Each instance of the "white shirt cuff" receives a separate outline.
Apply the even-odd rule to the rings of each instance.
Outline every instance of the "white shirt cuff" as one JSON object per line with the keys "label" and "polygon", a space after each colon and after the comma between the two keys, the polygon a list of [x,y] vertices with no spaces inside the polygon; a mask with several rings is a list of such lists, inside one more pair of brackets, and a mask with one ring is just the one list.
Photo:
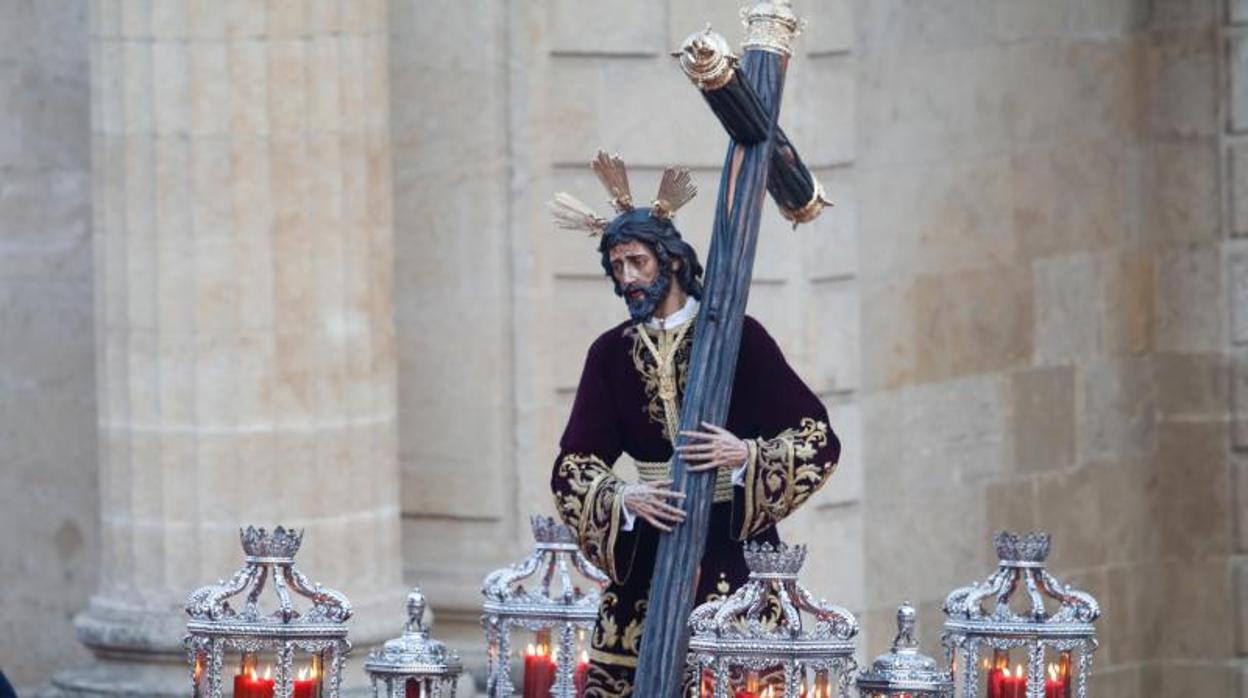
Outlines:
{"label": "white shirt cuff", "polygon": [[626,505],[621,502],[621,511],[624,517],[624,520],[620,528],[621,531],[630,532],[634,529],[636,519],[636,515],[628,509]]}
{"label": "white shirt cuff", "polygon": [[749,457],[739,466],[733,470],[732,477],[732,484],[737,487],[745,487],[745,476],[749,462]]}

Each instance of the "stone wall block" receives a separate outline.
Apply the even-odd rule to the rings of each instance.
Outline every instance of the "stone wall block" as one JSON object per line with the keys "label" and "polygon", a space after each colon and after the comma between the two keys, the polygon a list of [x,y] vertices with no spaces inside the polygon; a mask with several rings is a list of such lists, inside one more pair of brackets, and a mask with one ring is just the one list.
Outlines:
{"label": "stone wall block", "polygon": [[1233,583],[1232,587],[1236,612],[1235,632],[1236,642],[1236,653],[1241,656],[1248,656],[1248,561],[1241,560],[1232,564]]}
{"label": "stone wall block", "polygon": [[1179,422],[1201,421],[1208,422],[1224,422],[1231,404],[1232,379],[1230,362],[1220,355],[1158,354],[1153,359],[1157,384],[1158,410],[1160,419]]}
{"label": "stone wall block", "polygon": [[1231,470],[1225,450],[1225,430],[1221,423],[1168,423],[1161,427],[1159,443],[1159,489],[1162,519],[1168,524],[1162,529],[1163,551],[1177,559],[1199,561],[1225,554],[1232,546],[1231,493],[1228,486],[1231,480]]}
{"label": "stone wall block", "polygon": [[853,162],[855,155],[856,130],[855,126],[856,100],[855,63],[842,55],[800,59],[790,66],[786,76],[786,103],[782,111],[781,123],[807,165],[811,167],[822,167]]}
{"label": "stone wall block", "polygon": [[[1014,82],[1007,65],[992,48],[963,48],[938,52],[891,52],[880,56],[868,51],[856,59],[858,74],[858,129],[857,158],[867,164],[942,162],[980,158],[998,154],[1012,143],[1009,121],[1010,97],[1004,86]],[[925,6],[936,12],[941,2]],[[958,80],[948,80],[949,75],[958,75]],[[872,38],[859,36],[864,43]],[[875,2],[863,7],[878,7]],[[878,5],[898,6],[891,2]]]}
{"label": "stone wall block", "polygon": [[[1034,145],[1063,145],[1069,148],[1079,141],[1120,142],[1137,132],[1136,111],[1137,99],[1135,53],[1128,41],[1098,38],[1084,40],[1059,40],[1019,42],[1002,49],[1005,63],[1000,69],[1013,76],[994,85],[1001,96],[1002,111],[1000,117],[1010,137],[1020,143]],[[1079,104],[1078,110],[1067,109],[1070,104]]]}
{"label": "stone wall block", "polygon": [[1125,241],[1129,234],[1126,204],[1126,165],[1124,149],[1110,142],[1100,141],[1031,148],[1020,152],[1010,159],[1013,228],[1020,253],[1029,257],[1103,249]]}
{"label": "stone wall block", "polygon": [[1075,441],[1075,390],[1074,369],[1068,365],[1021,371],[1013,374],[1011,381],[1012,405],[1011,411],[1015,467],[1022,472],[1039,472],[1069,467],[1074,463]]}
{"label": "stone wall block", "polygon": [[271,88],[280,85],[283,89],[270,89],[268,96],[270,127],[274,133],[296,134],[304,132],[308,126],[308,76],[304,67],[309,55],[308,42],[296,40],[270,42],[268,51],[269,65],[268,81]]}
{"label": "stone wall block", "polygon": [[[1231,577],[1225,560],[1173,561],[1164,565],[1164,598],[1181,602],[1164,604],[1162,622],[1167,631],[1160,635],[1157,645],[1157,656],[1174,660],[1233,656],[1235,639],[1234,617],[1236,612],[1232,602]],[[1203,680],[1195,671],[1182,677],[1194,681],[1193,686],[1210,689],[1209,695],[1231,695],[1224,682],[1229,678],[1221,672],[1211,670]],[[1179,675],[1167,667],[1164,675],[1171,684],[1172,696],[1181,693]],[[1224,690],[1213,691],[1216,686]]]}
{"label": "stone wall block", "polygon": [[1101,258],[1097,274],[1101,278],[1104,303],[1101,324],[1101,348],[1105,353],[1113,355],[1136,355],[1145,353],[1153,347],[1155,330],[1156,266],[1154,255],[1150,251],[1131,250]]}
{"label": "stone wall block", "polygon": [[[1198,24],[1191,27],[1177,27],[1154,30],[1148,34],[1149,41],[1143,43],[1139,59],[1139,88],[1143,111],[1141,116],[1145,134],[1165,139],[1213,136],[1219,128],[1217,83],[1209,77],[1215,73],[1218,52],[1211,25]],[[1239,105],[1242,101],[1236,88],[1231,88],[1231,123],[1237,128],[1242,119]],[[1232,45],[1231,70],[1236,71],[1239,49]]]}
{"label": "stone wall block", "polygon": [[1101,326],[1102,317],[1106,315],[1100,291],[1101,279],[1098,273],[1097,259],[1091,255],[1082,254],[1063,257],[1053,257],[1037,261],[1032,266],[1035,294],[1035,360],[1041,364],[1057,364],[1095,356],[1100,352]]}
{"label": "stone wall block", "polygon": [[1140,459],[1150,455],[1157,446],[1156,418],[1152,405],[1157,396],[1151,362],[1142,359],[1128,360],[1088,360],[1076,369],[1077,392],[1076,405],[1077,443],[1076,455],[1080,462],[1114,459]]}
{"label": "stone wall block", "polygon": [[[889,607],[895,612],[896,604],[905,599],[941,599],[952,589],[966,584],[982,570],[990,569],[988,559],[991,549],[986,537],[967,535],[949,536],[937,547],[928,540],[912,534],[915,530],[987,531],[983,499],[966,498],[967,490],[947,496],[930,496],[921,502],[876,499],[876,504],[864,507],[864,546],[870,553],[865,556],[864,578],[873,582],[866,587],[867,608]],[[922,575],[899,573],[906,570],[923,570]]]}
{"label": "stone wall block", "polygon": [[154,0],[120,0],[120,21],[118,27],[121,36],[130,39],[146,39],[151,38],[152,7]]}
{"label": "stone wall block", "polygon": [[865,283],[859,288],[862,297],[861,316],[861,365],[864,389],[894,389],[913,382],[916,376],[919,348],[916,325],[908,320],[911,307],[916,303],[917,287],[912,283]]}
{"label": "stone wall block", "polygon": [[[1248,514],[1243,511],[1242,507],[1238,507],[1234,510],[1235,540],[1234,551],[1240,553],[1248,552]],[[1235,492],[1233,501],[1238,502],[1248,501],[1244,499],[1248,492],[1248,466],[1238,462],[1233,465],[1232,470],[1233,487]],[[1241,443],[1236,442],[1237,448],[1242,448]]]}
{"label": "stone wall block", "polygon": [[808,329],[802,346],[812,347],[814,372],[803,378],[818,391],[844,391],[857,389],[860,384],[859,347],[859,309],[861,301],[857,286],[849,282],[814,283],[808,292],[815,298],[808,308],[805,324]]}
{"label": "stone wall block", "polygon": [[[1018,257],[1019,242],[1014,233],[1010,163],[1003,158],[985,159],[959,159],[900,167],[871,167],[854,172],[859,181],[855,193],[859,195],[858,214],[861,272],[866,277],[905,277],[917,274],[942,274],[1012,265]],[[908,202],[905,206],[894,205],[898,201]]]}
{"label": "stone wall block", "polygon": [[151,29],[153,38],[158,41],[167,40],[185,39],[188,34],[190,18],[188,5],[184,2],[154,2],[152,6]]}
{"label": "stone wall block", "polygon": [[[667,24],[667,0],[641,0],[625,3],[618,3],[607,0],[555,0],[548,5],[548,12],[551,50],[559,53],[656,55],[676,49],[675,45],[668,47]],[[700,22],[686,31],[695,31],[705,26]]]}
{"label": "stone wall block", "polygon": [[863,431],[861,409],[857,400],[831,402],[825,399],[831,428],[838,436],[842,445],[841,455],[834,474],[821,491],[813,504],[820,509],[837,509],[862,500],[864,483]]}
{"label": "stone wall block", "polygon": [[916,292],[910,315],[918,336],[927,338],[926,346],[916,359],[916,373],[928,381],[1011,368],[1032,356],[1034,341],[1034,300],[1032,279],[1025,273],[1001,268],[984,271],[970,271],[941,276],[919,277],[916,281]]}
{"label": "stone wall block", "polygon": [[153,46],[153,89],[155,133],[162,136],[189,134],[191,123],[191,102],[189,72],[189,58],[186,44],[178,42],[155,42]]}
{"label": "stone wall block", "polygon": [[1144,231],[1148,239],[1160,243],[1196,243],[1216,240],[1220,233],[1217,149],[1213,143],[1206,139],[1173,143],[1159,143],[1147,146],[1144,155],[1147,166],[1143,175],[1143,184],[1149,195],[1144,202]]}
{"label": "stone wall block", "polygon": [[228,0],[179,0],[189,5],[189,21],[191,36],[196,39],[211,41],[219,41],[224,38],[226,29],[226,7]]}
{"label": "stone wall block", "polygon": [[1225,312],[1216,300],[1223,296],[1223,269],[1219,251],[1208,245],[1167,249],[1158,256],[1156,341],[1158,350],[1185,352],[1221,352],[1227,330],[1225,326]]}
{"label": "stone wall block", "polygon": [[1227,162],[1224,174],[1227,180],[1225,185],[1229,192],[1229,198],[1227,215],[1229,216],[1229,230],[1233,235],[1240,236],[1248,235],[1248,145],[1241,143],[1233,143],[1225,147],[1224,158]]}
{"label": "stone wall block", "polygon": [[824,185],[828,198],[833,201],[833,206],[825,209],[815,221],[799,228],[799,235],[802,245],[799,256],[807,279],[814,280],[857,275],[859,267],[858,205],[855,173],[849,168],[833,168],[824,170],[813,170],[815,177]]}
{"label": "stone wall block", "polygon": [[148,98],[152,88],[152,44],[148,42],[126,42],[121,45],[121,74],[120,83],[122,104],[121,123],[124,124],[124,132],[130,134],[148,134],[152,132],[152,109]]}
{"label": "stone wall block", "polygon": [[994,39],[994,5],[987,0],[949,1],[916,4],[900,0],[883,0],[854,6],[858,11],[855,17],[858,41],[863,49],[873,52],[882,52],[890,48],[894,53],[907,52],[915,54],[939,53],[968,46],[980,46],[990,44]]}
{"label": "stone wall block", "polygon": [[267,22],[267,7],[265,3],[248,0],[228,0],[224,4],[224,23],[226,35],[232,38],[258,38],[265,34]]}
{"label": "stone wall block", "polygon": [[[674,163],[690,166],[721,166],[727,142],[722,128],[705,104],[698,91],[678,69],[673,68],[668,57],[649,59],[564,56],[555,58],[551,64],[551,87],[547,125],[562,135],[552,145],[551,159],[556,163],[583,162],[600,147],[620,153],[632,167],[645,166],[661,168]],[[663,105],[662,112],[619,108],[620,95],[645,95],[650,103]]]}

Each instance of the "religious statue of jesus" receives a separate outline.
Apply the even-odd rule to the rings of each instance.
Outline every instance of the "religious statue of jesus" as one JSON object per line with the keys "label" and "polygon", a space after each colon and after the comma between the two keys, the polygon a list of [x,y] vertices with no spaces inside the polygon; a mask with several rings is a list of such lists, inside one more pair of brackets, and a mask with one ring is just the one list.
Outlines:
{"label": "religious statue of jesus", "polygon": [[[553,468],[551,485],[559,515],[576,532],[581,550],[609,576],[592,639],[586,698],[631,696],[659,536],[684,521],[683,494],[672,487],[671,468],[702,290],[702,268],[695,249],[683,240],[672,220],[674,212],[696,193],[685,170],[667,169],[652,207],[634,207],[623,161],[600,151],[591,165],[609,191],[617,216],[609,222],[566,193],[558,194],[552,205],[559,226],[598,234],[602,268],[628,309],[630,319],[602,333],[589,348],[574,403]],[[749,577],[742,550],[746,541],[779,543],[775,526],[820,488],[837,464],[841,445],[829,426],[826,410],[786,361],[777,344],[757,320],[745,317],[727,422],[685,432],[681,455],[692,472],[716,472],[714,502],[696,589],[698,604],[729,593]],[[623,452],[635,459],[640,481],[627,482],[612,467]]]}

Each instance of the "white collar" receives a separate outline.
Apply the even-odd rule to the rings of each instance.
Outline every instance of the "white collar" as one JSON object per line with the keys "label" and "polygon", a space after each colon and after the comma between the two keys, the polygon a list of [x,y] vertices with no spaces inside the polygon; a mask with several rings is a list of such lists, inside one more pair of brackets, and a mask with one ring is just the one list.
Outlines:
{"label": "white collar", "polygon": [[686,302],[680,309],[661,319],[653,317],[646,321],[647,327],[657,330],[670,330],[679,327],[692,320],[696,315],[700,305],[698,300],[692,296],[688,296]]}

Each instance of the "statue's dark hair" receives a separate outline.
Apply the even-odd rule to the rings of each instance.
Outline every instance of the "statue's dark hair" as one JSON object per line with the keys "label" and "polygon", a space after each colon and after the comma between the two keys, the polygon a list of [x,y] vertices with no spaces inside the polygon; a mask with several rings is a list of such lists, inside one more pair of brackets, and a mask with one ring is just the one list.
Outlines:
{"label": "statue's dark hair", "polygon": [[703,271],[695,249],[681,238],[680,234],[671,221],[650,216],[650,208],[637,208],[616,217],[607,227],[602,235],[599,247],[602,266],[606,275],[612,278],[616,295],[623,295],[623,290],[614,279],[609,253],[611,249],[626,242],[635,241],[645,244],[657,257],[661,273],[670,273],[672,259],[677,258],[683,262],[675,274],[677,281],[688,296],[701,300],[703,289],[701,279]]}

